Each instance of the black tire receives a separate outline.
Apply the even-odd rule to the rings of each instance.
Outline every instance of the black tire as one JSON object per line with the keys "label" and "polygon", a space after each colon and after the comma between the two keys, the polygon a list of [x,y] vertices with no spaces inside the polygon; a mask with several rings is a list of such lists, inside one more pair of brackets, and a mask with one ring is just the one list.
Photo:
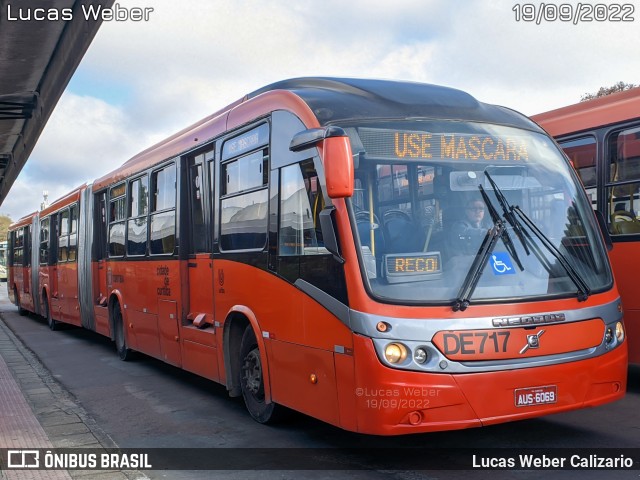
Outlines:
{"label": "black tire", "polygon": [[122,361],[128,361],[132,359],[135,353],[127,346],[122,315],[119,304],[115,304],[113,312],[114,338],[117,354]]}
{"label": "black tire", "polygon": [[242,338],[240,352],[240,384],[244,400],[246,407],[253,419],[260,423],[265,424],[276,422],[282,408],[273,402],[268,404],[265,402],[264,379],[263,371],[260,358],[260,351],[252,327],[249,325],[245,330]]}
{"label": "black tire", "polygon": [[14,287],[14,295],[16,302],[16,306],[18,307],[18,311],[19,315],[24,316],[28,314],[28,310],[22,308],[20,303],[20,299],[18,295],[17,288]]}
{"label": "black tire", "polygon": [[44,298],[44,301],[45,317],[50,330],[54,331],[59,330],[59,326],[60,326],[59,322],[53,319],[52,316],[49,306],[49,304],[47,296],[45,294]]}

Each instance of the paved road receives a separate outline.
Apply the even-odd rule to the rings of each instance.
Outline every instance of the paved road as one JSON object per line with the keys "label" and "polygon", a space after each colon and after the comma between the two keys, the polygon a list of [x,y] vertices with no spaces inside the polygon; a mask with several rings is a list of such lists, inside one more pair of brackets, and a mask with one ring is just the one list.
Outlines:
{"label": "paved road", "polygon": [[[2,284],[0,297],[5,323],[26,346],[31,349],[50,373],[106,434],[120,447],[143,448],[184,447],[188,448],[233,447],[247,448],[280,447],[284,449],[301,448],[356,448],[377,449],[368,454],[351,456],[346,460],[336,457],[352,466],[368,466],[374,457],[380,467],[373,470],[321,471],[282,471],[265,473],[246,471],[217,471],[214,478],[312,478],[380,479],[491,478],[497,480],[504,478],[533,479],[540,478],[541,472],[529,471],[462,472],[458,471],[400,471],[385,469],[385,454],[397,455],[392,449],[408,447],[471,448],[632,448],[640,448],[640,368],[631,368],[628,394],[622,401],[595,409],[556,415],[544,418],[470,430],[387,438],[366,436],[346,432],[302,415],[294,414],[284,424],[274,427],[262,426],[251,420],[240,400],[229,398],[223,387],[144,356],[133,362],[120,362],[110,340],[91,332],[71,327],[52,333],[43,320],[35,316],[19,317],[14,308],[1,301],[7,294]],[[589,479],[640,478],[640,471],[626,472],[567,471],[546,473],[545,478]],[[178,472],[146,471],[151,479],[167,478],[186,479],[213,478],[209,472]]]}

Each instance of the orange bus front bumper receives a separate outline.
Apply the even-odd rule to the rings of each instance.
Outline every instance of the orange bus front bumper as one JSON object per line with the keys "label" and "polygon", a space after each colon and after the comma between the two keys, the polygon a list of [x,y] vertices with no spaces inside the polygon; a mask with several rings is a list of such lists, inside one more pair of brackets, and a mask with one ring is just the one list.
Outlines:
{"label": "orange bus front bumper", "polygon": [[[378,360],[371,340],[365,337],[354,336],[355,384],[357,432],[381,435],[395,435],[477,427],[600,405],[620,399],[625,395],[627,376],[627,341],[607,354],[581,361],[547,366],[505,371],[465,374],[427,373],[388,368]],[[538,401],[547,403],[529,405]]]}

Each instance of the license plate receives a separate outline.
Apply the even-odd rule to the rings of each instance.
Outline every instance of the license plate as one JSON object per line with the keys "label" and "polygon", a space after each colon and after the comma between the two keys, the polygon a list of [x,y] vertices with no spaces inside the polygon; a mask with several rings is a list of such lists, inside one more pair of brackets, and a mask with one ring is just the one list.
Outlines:
{"label": "license plate", "polygon": [[547,385],[549,386],[544,386],[524,388],[514,390],[515,406],[518,407],[524,407],[548,404],[553,404],[557,402],[558,395],[557,394],[557,386],[553,385]]}

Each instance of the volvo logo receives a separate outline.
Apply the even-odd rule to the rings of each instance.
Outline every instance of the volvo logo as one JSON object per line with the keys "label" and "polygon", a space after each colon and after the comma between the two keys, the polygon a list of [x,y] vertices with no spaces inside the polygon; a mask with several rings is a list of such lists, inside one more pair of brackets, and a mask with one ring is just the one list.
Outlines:
{"label": "volvo logo", "polygon": [[527,335],[527,344],[521,349],[519,353],[523,354],[530,349],[535,349],[539,348],[540,344],[540,337],[544,334],[545,330],[541,330],[537,333],[532,335]]}
{"label": "volvo logo", "polygon": [[494,327],[528,326],[529,325],[544,324],[562,322],[566,321],[566,316],[562,313],[535,315],[518,317],[496,318],[492,319],[492,323]]}

